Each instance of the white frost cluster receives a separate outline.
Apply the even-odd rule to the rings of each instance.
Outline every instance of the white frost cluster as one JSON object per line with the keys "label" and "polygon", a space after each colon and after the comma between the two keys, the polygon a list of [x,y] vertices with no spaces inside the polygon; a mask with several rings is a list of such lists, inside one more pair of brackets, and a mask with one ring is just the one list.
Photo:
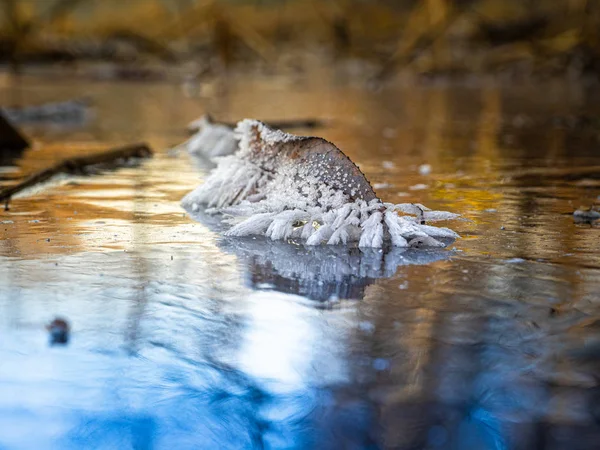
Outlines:
{"label": "white frost cluster", "polygon": [[[449,228],[432,226],[425,223],[458,218],[457,214],[441,211],[432,211],[420,204],[396,204],[384,203],[373,195],[370,201],[353,197],[353,192],[336,187],[332,180],[346,179],[335,165],[335,158],[328,158],[316,170],[314,164],[304,164],[294,157],[286,156],[294,153],[282,150],[283,146],[302,142],[303,138],[269,128],[260,122],[247,119],[238,124],[235,132],[240,147],[235,154],[218,159],[218,164],[204,183],[181,200],[187,210],[196,211],[203,206],[208,206],[208,212],[223,214],[232,226],[225,234],[231,236],[263,235],[275,240],[299,239],[310,245],[328,244],[333,245],[357,242],[359,247],[381,248],[387,241],[397,247],[445,247],[440,238],[453,240],[460,236]],[[333,151],[341,152],[331,144]],[[409,215],[398,215],[399,211]],[[328,161],[334,161],[329,167]],[[353,186],[350,180],[347,186]]]}
{"label": "white frost cluster", "polygon": [[232,129],[225,125],[212,122],[210,118],[205,115],[189,124],[187,129],[196,130],[195,134],[182,145],[187,149],[189,153],[210,158],[234,154],[238,148],[238,143]]}

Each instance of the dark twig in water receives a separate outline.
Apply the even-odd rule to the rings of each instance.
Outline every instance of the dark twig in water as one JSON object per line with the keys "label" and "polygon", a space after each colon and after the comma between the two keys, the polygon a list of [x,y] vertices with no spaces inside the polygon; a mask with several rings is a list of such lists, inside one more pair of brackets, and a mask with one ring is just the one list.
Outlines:
{"label": "dark twig in water", "polygon": [[[325,122],[322,120],[314,118],[310,118],[308,119],[296,119],[262,122],[270,127],[276,129],[286,129],[305,128],[310,129],[319,128],[325,126]],[[223,125],[233,129],[237,126],[237,122],[224,122],[216,120],[209,115],[208,116],[211,123]],[[198,131],[198,128],[192,126],[188,128],[188,132],[194,133]]]}
{"label": "dark twig in water", "polygon": [[35,173],[31,175],[21,182],[13,186],[7,187],[0,191],[0,202],[5,202],[5,210],[8,210],[10,200],[16,194],[28,188],[46,181],[54,176],[62,173],[71,174],[85,174],[86,170],[98,165],[111,164],[118,166],[123,164],[123,162],[131,158],[144,158],[152,156],[152,150],[144,143],[138,143],[90,155],[72,158],[62,161],[51,167]]}
{"label": "dark twig in water", "polygon": [[[318,128],[324,126],[324,122],[320,120],[316,119],[293,119],[289,120],[274,121],[266,122],[269,127],[276,129],[281,129],[304,128]],[[227,125],[233,127],[236,126],[235,122]]]}

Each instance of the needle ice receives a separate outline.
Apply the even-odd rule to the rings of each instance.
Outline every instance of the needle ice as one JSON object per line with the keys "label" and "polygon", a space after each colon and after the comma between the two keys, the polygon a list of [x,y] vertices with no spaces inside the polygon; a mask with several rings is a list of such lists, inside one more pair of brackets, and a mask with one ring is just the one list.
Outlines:
{"label": "needle ice", "polygon": [[[359,247],[381,248],[386,241],[397,247],[423,246],[432,247],[445,247],[440,238],[455,239],[459,235],[450,229],[428,225],[427,222],[458,218],[457,214],[441,211],[432,211],[420,204],[397,204],[383,203],[377,196],[365,176],[351,160],[333,144],[321,138],[297,136],[273,129],[258,121],[246,119],[237,124],[234,137],[240,142],[236,153],[218,159],[218,164],[203,184],[183,198],[182,205],[193,212],[206,205],[209,212],[223,214],[233,226],[225,234],[231,236],[264,235],[274,240],[297,239],[305,241],[309,245],[358,243]],[[398,210],[410,215],[398,215]]]}
{"label": "needle ice", "polygon": [[202,117],[188,124],[188,129],[196,131],[183,145],[187,149],[189,153],[210,158],[228,155],[235,153],[238,147],[238,143],[235,137],[234,130],[225,124],[216,123],[209,115],[203,115]]}

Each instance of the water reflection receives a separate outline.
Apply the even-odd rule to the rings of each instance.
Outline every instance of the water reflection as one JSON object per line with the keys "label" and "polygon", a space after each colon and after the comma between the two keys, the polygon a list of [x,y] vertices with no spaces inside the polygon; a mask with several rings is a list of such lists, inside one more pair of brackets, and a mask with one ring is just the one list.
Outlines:
{"label": "water reflection", "polygon": [[379,278],[387,278],[393,276],[401,265],[426,264],[447,259],[452,255],[452,251],[407,249],[394,247],[384,249],[360,249],[356,247],[338,246],[320,246],[312,248],[285,242],[276,242],[266,239],[250,239],[225,240],[220,246],[226,251],[234,253],[248,268],[250,286],[257,288],[272,288],[278,291],[300,295],[315,300],[321,301],[343,299],[363,299],[365,288]]}
{"label": "water reflection", "polygon": [[[220,288],[214,289],[200,273],[195,277],[166,268],[162,253],[126,254],[115,253],[66,257],[61,261],[72,273],[58,272],[51,260],[41,264],[53,279],[48,285],[28,275],[31,261],[13,261],[11,287],[1,298],[3,333],[0,398],[2,445],[9,448],[36,448],[42,442],[70,450],[94,441],[98,448],[167,448],[313,448],[482,448],[558,448],[575,439],[579,448],[592,448],[599,434],[595,421],[594,374],[598,372],[592,344],[584,344],[597,324],[586,315],[565,309],[556,311],[537,303],[562,286],[526,263],[495,280],[494,300],[481,300],[479,286],[461,278],[467,270],[477,275],[504,270],[499,264],[483,269],[463,259],[450,264],[403,267],[412,272],[402,296],[398,296],[398,278],[368,290],[362,302],[323,312],[310,307],[298,296],[269,291],[250,292],[236,283],[238,275],[233,267],[221,275]],[[43,328],[32,326],[45,317],[45,311],[67,312],[74,325],[72,344],[67,349],[48,348]],[[528,270],[517,290],[532,297],[524,302],[514,301],[511,289],[523,269]],[[121,275],[128,266],[146,269],[130,282]],[[72,267],[104,267],[102,277],[91,271],[84,277]],[[426,299],[417,280],[434,276]],[[200,254],[195,252],[183,261],[197,271]],[[137,317],[134,351],[130,351],[132,315]],[[23,433],[34,425],[38,431],[31,437]]]}
{"label": "water reflection", "polygon": [[[242,264],[248,274],[246,278],[249,286],[258,289],[273,289],[280,292],[299,295],[315,301],[325,302],[324,307],[341,299],[362,300],[366,288],[380,278],[388,278],[394,276],[400,266],[429,264],[435,262],[449,259],[453,254],[452,250],[400,248],[389,246],[383,249],[359,248],[355,245],[351,246],[335,245],[308,246],[292,241],[273,241],[260,235],[255,237],[233,238],[225,237],[219,240],[218,245],[224,251],[235,255]],[[200,211],[192,214],[193,218],[216,232],[222,232],[224,228],[220,221],[221,215],[211,216]]]}

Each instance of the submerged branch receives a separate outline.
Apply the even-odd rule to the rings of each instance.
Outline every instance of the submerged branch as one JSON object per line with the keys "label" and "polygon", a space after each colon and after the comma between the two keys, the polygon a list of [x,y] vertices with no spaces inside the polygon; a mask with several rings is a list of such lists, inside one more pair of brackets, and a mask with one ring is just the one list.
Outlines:
{"label": "submerged branch", "polygon": [[[425,224],[431,222],[456,219],[460,215],[442,211],[432,211],[420,204],[397,204],[383,203],[378,197],[364,174],[339,148],[322,138],[292,135],[270,127],[259,121],[244,119],[233,132],[225,126],[212,124],[204,117],[199,122],[201,132],[186,145],[192,153],[221,156],[216,167],[201,186],[184,197],[181,204],[194,214],[206,206],[206,213],[222,213],[233,226],[225,232],[225,236],[241,236],[261,235],[277,240],[299,239],[309,246],[357,243],[360,248],[383,248],[385,240],[397,247],[446,247],[445,239],[452,241],[460,236],[450,229]],[[398,210],[417,217],[399,216]]]}
{"label": "submerged branch", "polygon": [[5,202],[5,210],[9,210],[9,203],[12,197],[22,191],[28,188],[47,181],[54,176],[62,173],[69,174],[83,174],[89,168],[103,164],[114,164],[118,166],[120,160],[127,160],[131,158],[144,158],[152,156],[152,150],[144,143],[138,143],[90,155],[72,158],[62,161],[47,169],[34,173],[18,184],[0,190],[0,202]]}

